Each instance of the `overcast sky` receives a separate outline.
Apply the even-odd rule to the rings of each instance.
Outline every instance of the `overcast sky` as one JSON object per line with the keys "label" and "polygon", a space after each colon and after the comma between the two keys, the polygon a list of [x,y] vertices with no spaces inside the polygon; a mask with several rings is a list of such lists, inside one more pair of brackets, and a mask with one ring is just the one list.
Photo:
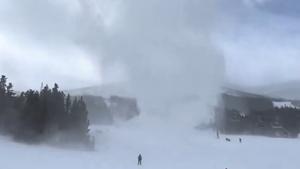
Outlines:
{"label": "overcast sky", "polygon": [[[107,51],[116,54],[120,54],[110,51],[118,49],[105,49],[89,50],[97,41],[93,41],[95,34],[99,40],[103,49],[111,47],[105,43],[109,40],[109,30],[115,29],[121,16],[125,0],[54,0],[50,1],[46,0],[0,0],[0,73],[8,76],[14,83],[17,89],[38,88],[42,82],[51,84],[57,82],[64,88],[74,88],[127,80],[126,69],[122,63],[115,62],[106,67],[103,63],[107,63],[106,59],[96,56]],[[218,0],[216,7],[216,22],[213,29],[210,25],[207,29],[212,29],[213,40],[220,50],[225,59],[225,81],[242,85],[262,85],[300,79],[300,1],[296,0]],[[179,21],[187,21],[179,24],[188,24],[191,31],[196,32],[192,29],[205,29],[203,19],[199,25],[197,19],[201,14],[192,6],[187,6],[192,12]],[[163,21],[168,21],[179,16],[175,15],[170,16],[166,13],[160,13],[162,17],[167,16]],[[167,32],[176,22],[172,20],[163,31]],[[89,8],[96,8],[97,14],[90,14]],[[156,30],[155,22],[151,22],[154,31],[162,31],[161,27]],[[145,22],[138,19],[133,19],[129,22]],[[172,11],[177,11],[177,6],[171,5]],[[95,3],[93,7],[84,1]],[[210,15],[206,17],[215,17],[215,15]],[[148,62],[154,62],[150,58]],[[166,0],[164,6],[168,5]],[[135,7],[140,7],[138,3]]]}
{"label": "overcast sky", "polygon": [[[234,0],[234,3],[226,3],[227,14],[232,17],[230,24],[227,25],[225,29],[221,31],[222,40],[220,40],[222,48],[226,59],[227,77],[230,82],[245,85],[263,85],[288,81],[300,80],[300,21],[300,1],[294,0],[243,0],[245,1]],[[230,22],[226,18],[224,22]]]}

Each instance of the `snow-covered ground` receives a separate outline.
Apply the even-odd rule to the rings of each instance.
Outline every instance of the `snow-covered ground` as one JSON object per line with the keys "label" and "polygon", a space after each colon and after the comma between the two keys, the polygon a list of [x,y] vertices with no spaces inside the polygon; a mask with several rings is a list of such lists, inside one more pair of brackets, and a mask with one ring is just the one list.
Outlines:
{"label": "snow-covered ground", "polygon": [[[91,152],[60,149],[41,145],[37,146],[20,144],[11,141],[5,137],[0,138],[0,153],[1,151],[0,166],[1,169],[101,169],[136,169],[140,168],[149,169],[252,169],[299,169],[300,165],[299,155],[300,153],[300,139],[279,139],[263,137],[242,136],[243,142],[241,145],[238,141],[239,136],[222,136],[218,141],[214,132],[210,131],[197,131],[186,127],[175,125],[164,120],[150,119],[145,120],[135,119],[133,121],[111,127],[107,127],[93,126],[93,133],[97,138],[96,152]],[[143,156],[143,167],[137,166],[137,156],[140,152]],[[232,142],[224,142],[225,137],[231,138]],[[101,128],[102,133],[98,132]]]}

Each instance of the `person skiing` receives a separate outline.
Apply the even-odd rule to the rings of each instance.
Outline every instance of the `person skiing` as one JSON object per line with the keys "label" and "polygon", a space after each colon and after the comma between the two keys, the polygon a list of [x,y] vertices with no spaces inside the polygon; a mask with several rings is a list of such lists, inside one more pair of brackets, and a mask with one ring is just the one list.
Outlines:
{"label": "person skiing", "polygon": [[142,155],[140,153],[138,156],[138,165],[142,165]]}

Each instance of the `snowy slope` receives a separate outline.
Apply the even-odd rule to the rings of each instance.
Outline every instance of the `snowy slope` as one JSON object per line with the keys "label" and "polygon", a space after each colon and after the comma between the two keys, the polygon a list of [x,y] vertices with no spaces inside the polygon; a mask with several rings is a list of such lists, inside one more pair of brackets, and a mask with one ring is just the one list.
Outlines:
{"label": "snowy slope", "polygon": [[[198,131],[183,127],[175,126],[165,121],[149,117],[147,121],[140,119],[136,119],[130,122],[111,127],[93,126],[93,133],[97,138],[97,152],[89,152],[59,149],[42,145],[38,146],[33,146],[15,143],[5,138],[0,138],[0,151],[2,155],[0,159],[0,168],[7,169],[108,169],[135,169],[139,168],[148,169],[224,169],[227,167],[229,169],[299,169],[300,163],[299,159],[300,143],[300,139],[278,139],[262,137],[247,136],[243,136],[243,144],[238,143],[238,136],[222,136],[220,140],[216,139],[215,134],[211,131]],[[136,160],[138,153],[142,153],[144,159],[142,167],[138,167]],[[226,137],[232,138],[232,142],[228,143],[223,140]],[[97,132],[100,128],[104,133]]]}

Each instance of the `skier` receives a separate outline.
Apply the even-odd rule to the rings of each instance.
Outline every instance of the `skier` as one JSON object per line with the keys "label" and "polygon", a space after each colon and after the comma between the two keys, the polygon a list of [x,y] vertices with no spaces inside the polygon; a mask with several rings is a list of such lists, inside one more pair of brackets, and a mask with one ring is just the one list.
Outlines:
{"label": "skier", "polygon": [[143,155],[139,154],[138,159],[138,165],[142,165],[142,156]]}
{"label": "skier", "polygon": [[239,142],[242,143],[242,138],[239,138]]}

